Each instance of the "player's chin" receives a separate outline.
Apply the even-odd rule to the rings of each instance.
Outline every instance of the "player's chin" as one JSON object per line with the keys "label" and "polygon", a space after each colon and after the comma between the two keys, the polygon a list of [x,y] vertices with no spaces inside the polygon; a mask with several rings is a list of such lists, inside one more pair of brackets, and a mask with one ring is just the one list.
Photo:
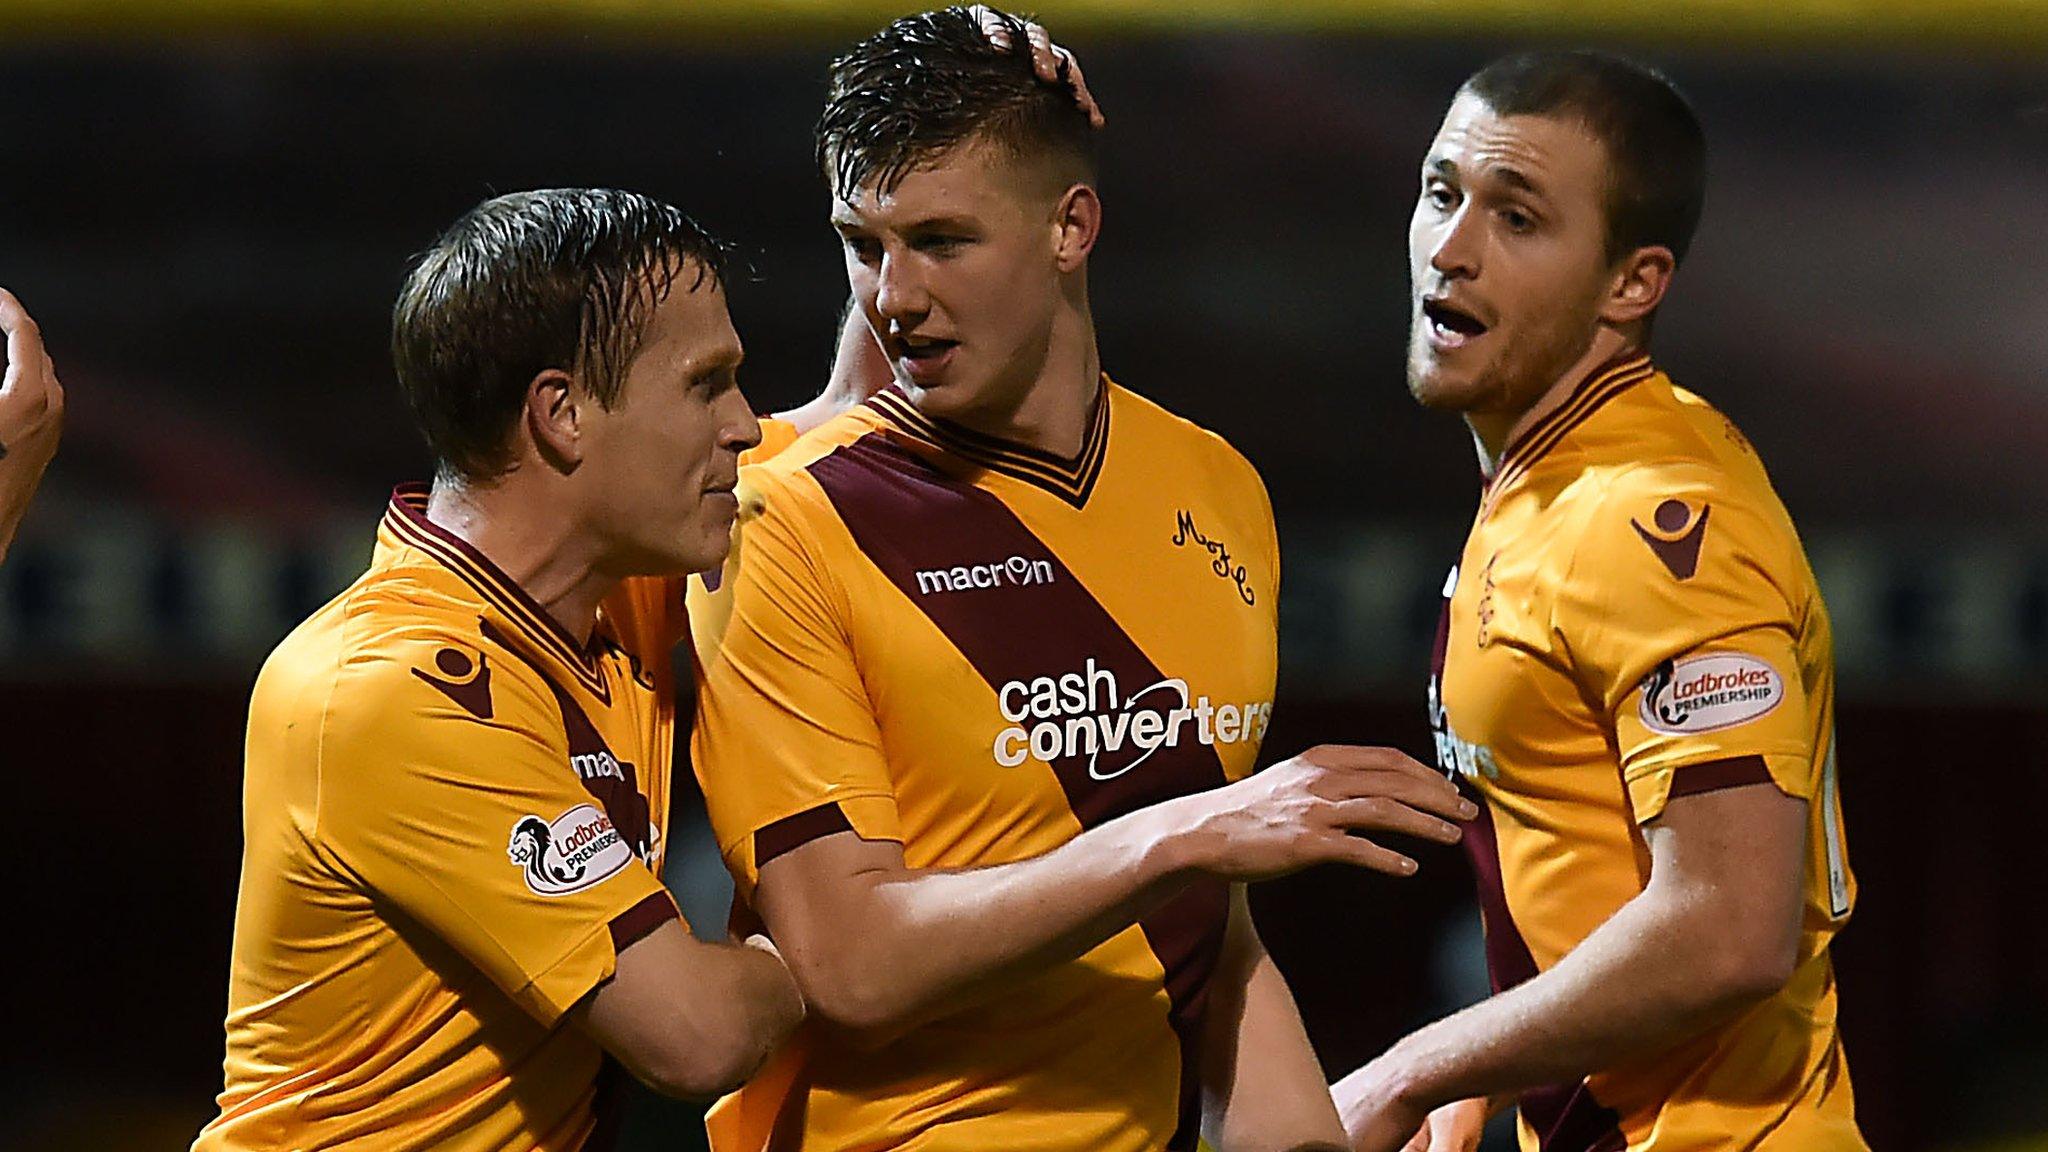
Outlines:
{"label": "player's chin", "polygon": [[624,569],[631,574],[665,578],[691,575],[721,568],[730,551],[732,535],[731,519],[722,517],[717,523],[709,522],[710,518],[697,518],[684,525],[679,531],[664,534],[659,540],[640,540],[634,559]]}
{"label": "player's chin", "polygon": [[1473,406],[1478,388],[1465,374],[1448,371],[1441,363],[1421,362],[1411,359],[1408,369],[1407,381],[1409,394],[1418,404],[1433,411],[1462,412]]}
{"label": "player's chin", "polygon": [[686,573],[706,572],[722,567],[731,549],[733,522],[732,517],[717,517],[714,522],[695,526],[693,531],[687,534],[679,558],[681,570]]}

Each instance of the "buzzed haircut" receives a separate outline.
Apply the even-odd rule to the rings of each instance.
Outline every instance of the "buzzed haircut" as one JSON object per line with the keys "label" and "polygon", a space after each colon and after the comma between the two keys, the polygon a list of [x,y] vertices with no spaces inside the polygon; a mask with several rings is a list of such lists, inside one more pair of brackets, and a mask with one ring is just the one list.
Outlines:
{"label": "buzzed haircut", "polygon": [[490,481],[512,467],[512,432],[533,379],[548,368],[569,372],[605,409],[612,407],[655,310],[681,278],[688,292],[723,280],[726,247],[678,209],[648,196],[612,189],[549,189],[500,195],[471,209],[416,258],[396,301],[392,322],[392,352],[398,381],[436,461],[438,477],[475,482]]}
{"label": "buzzed haircut", "polygon": [[1615,54],[1591,49],[1522,51],[1491,62],[1468,79],[1459,90],[1477,95],[1496,115],[1561,117],[1576,120],[1604,144],[1608,156],[1607,257],[1610,262],[1639,247],[1664,246],[1682,262],[1700,221],[1705,194],[1706,148],[1703,130],[1693,108],[1672,82],[1655,70]]}
{"label": "buzzed haircut", "polygon": [[882,192],[892,191],[911,170],[968,141],[993,144],[1014,158],[1044,158],[1065,162],[1065,172],[1089,182],[1097,173],[1093,129],[1066,85],[1045,83],[1035,74],[1022,19],[1004,12],[993,13],[1009,31],[1010,49],[997,48],[985,38],[976,14],[957,6],[900,18],[831,63],[826,105],[816,128],[816,156],[835,196],[845,201],[871,182]]}

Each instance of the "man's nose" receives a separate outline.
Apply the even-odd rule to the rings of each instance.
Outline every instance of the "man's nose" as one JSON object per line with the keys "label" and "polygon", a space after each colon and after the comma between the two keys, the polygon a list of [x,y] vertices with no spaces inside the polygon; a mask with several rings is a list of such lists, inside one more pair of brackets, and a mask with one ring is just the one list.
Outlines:
{"label": "man's nose", "polygon": [[720,398],[718,415],[720,431],[719,444],[737,452],[743,452],[759,445],[762,439],[758,418],[742,391],[736,387]]}
{"label": "man's nose", "polygon": [[1431,268],[1447,279],[1472,279],[1478,274],[1483,243],[1479,219],[1468,205],[1459,209],[1434,236],[1429,261]]}
{"label": "man's nose", "polygon": [[884,255],[878,275],[877,310],[885,319],[896,321],[919,319],[929,310],[929,295],[917,261],[897,255]]}

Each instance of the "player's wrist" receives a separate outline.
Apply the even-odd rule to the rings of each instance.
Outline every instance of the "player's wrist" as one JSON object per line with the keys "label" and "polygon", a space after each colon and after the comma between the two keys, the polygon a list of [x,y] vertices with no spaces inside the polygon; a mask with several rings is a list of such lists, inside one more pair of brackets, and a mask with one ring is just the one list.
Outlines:
{"label": "player's wrist", "polygon": [[1208,827],[1201,794],[1167,800],[1132,815],[1135,848],[1137,855],[1137,874],[1144,878],[1145,886],[1187,878],[1203,871],[1214,863],[1215,837]]}

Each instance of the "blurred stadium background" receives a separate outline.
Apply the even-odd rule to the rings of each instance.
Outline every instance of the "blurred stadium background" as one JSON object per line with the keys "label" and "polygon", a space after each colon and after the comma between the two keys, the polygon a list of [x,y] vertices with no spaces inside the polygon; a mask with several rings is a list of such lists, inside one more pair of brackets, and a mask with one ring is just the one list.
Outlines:
{"label": "blurred stadium background", "polygon": [[[2048,920],[2040,855],[2048,830],[2048,242],[2048,2],[1707,2],[1046,0],[1034,10],[1079,54],[1110,117],[1096,294],[1107,366],[1122,381],[1229,435],[1267,474],[1287,547],[1283,689],[1269,751],[1337,738],[1424,748],[1423,669],[1437,591],[1475,503],[1471,446],[1460,425],[1413,409],[1403,392],[1404,232],[1419,157],[1456,82],[1499,49],[1562,39],[1619,46],[1667,69],[1696,100],[1714,151],[1708,217],[1657,335],[1661,362],[1746,427],[1802,527],[1837,622],[1846,823],[1864,900],[1837,951],[1861,1114],[1876,1148],[1905,1150],[2048,1149]],[[388,488],[426,468],[387,367],[386,312],[408,256],[484,195],[537,185],[618,185],[669,198],[742,247],[751,271],[731,294],[750,357],[742,381],[763,411],[803,400],[822,382],[844,286],[807,137],[830,54],[908,5],[794,0],[185,0],[0,0],[0,277],[41,320],[69,391],[66,443],[0,581],[0,766],[16,788],[7,991],[13,1040],[0,1055],[0,1145],[52,1149],[179,1148],[212,1112],[239,841],[239,752],[247,688],[266,649],[360,568]],[[1406,885],[1319,872],[1265,888],[1255,905],[1329,1067],[1341,1074],[1409,1027],[1477,995],[1476,922],[1462,860],[1442,852]],[[700,930],[719,927],[722,874],[701,833],[672,876]],[[697,1146],[693,1111],[642,1100],[631,1129],[636,1148]]]}

